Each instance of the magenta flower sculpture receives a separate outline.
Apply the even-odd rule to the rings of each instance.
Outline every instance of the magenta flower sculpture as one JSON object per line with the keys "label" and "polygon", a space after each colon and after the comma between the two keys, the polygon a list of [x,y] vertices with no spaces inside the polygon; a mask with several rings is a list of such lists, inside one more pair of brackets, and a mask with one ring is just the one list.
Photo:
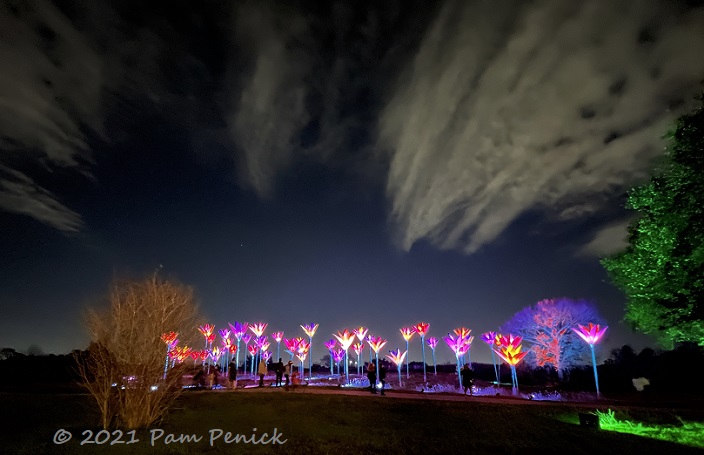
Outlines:
{"label": "magenta flower sculpture", "polygon": [[268,362],[272,355],[272,352],[266,351],[268,350],[263,350],[262,352],[261,350],[261,355],[262,359],[266,362]]}
{"label": "magenta flower sculpture", "polygon": [[[410,351],[409,350],[409,341],[413,336],[415,333],[415,329],[412,327],[404,327],[406,328],[401,328],[400,331],[403,337],[406,342],[406,352]],[[406,370],[407,380],[409,377],[409,362],[407,358],[406,360]]]}
{"label": "magenta flower sculpture", "polygon": [[333,361],[334,361],[337,366],[337,374],[340,375],[340,362],[344,359],[345,355],[345,350],[340,348],[340,349],[335,350],[331,351]]}
{"label": "magenta flower sculpture", "polygon": [[414,327],[415,331],[421,338],[423,368],[424,382],[428,381],[426,373],[427,369],[425,357],[425,337],[428,331],[430,323],[420,322]]}
{"label": "magenta flower sculpture", "polygon": [[311,344],[309,342],[301,338],[297,338],[297,355],[300,360],[301,358],[301,372],[304,372],[304,365],[305,367],[304,360],[308,356]]}
{"label": "magenta flower sculpture", "polygon": [[600,397],[600,393],[599,386],[597,369],[594,346],[602,337],[608,328],[606,325],[602,330],[598,324],[589,323],[587,327],[578,324],[578,329],[572,328],[583,340],[589,344],[591,352],[593,367],[593,371],[595,379],[597,397]]}
{"label": "magenta flower sculpture", "polygon": [[[465,327],[461,327],[453,330],[455,334],[456,335],[466,340],[470,335],[472,330]],[[460,358],[460,366],[464,364],[464,355],[468,353],[470,349],[465,349],[461,357]],[[471,368],[471,364],[470,362],[470,366]]]}
{"label": "magenta flower sculpture", "polygon": [[399,388],[403,387],[402,386],[401,377],[401,367],[403,363],[407,353],[407,351],[403,353],[400,352],[400,348],[395,351],[390,351],[390,355],[385,356],[392,361],[397,367],[398,374]]}
{"label": "magenta flower sculpture", "polygon": [[428,346],[431,348],[434,367],[434,371],[435,377],[437,374],[437,370],[435,352],[436,347],[438,343],[438,339],[434,337],[430,337],[427,341]]}
{"label": "magenta flower sculpture", "polygon": [[330,339],[324,343],[324,346],[328,349],[330,357],[330,374],[333,375],[334,373],[333,351],[335,350],[335,345],[336,347],[337,341],[334,339]]}
{"label": "magenta flower sculpture", "polygon": [[249,352],[251,357],[250,374],[254,375],[255,368],[256,362],[256,358],[259,351],[256,341],[252,344],[247,344],[247,348]]}
{"label": "magenta flower sculpture", "polygon": [[348,357],[348,350],[351,345],[355,339],[355,335],[348,330],[349,329],[344,329],[344,331],[332,336],[334,336],[337,339],[345,353],[345,365],[346,383],[349,383],[349,379],[348,366],[349,362]]}
{"label": "magenta flower sculpture", "polygon": [[178,333],[174,332],[175,331],[170,331],[165,333],[160,336],[161,340],[167,345],[165,363],[163,377],[166,378],[168,368],[169,360],[169,352],[172,351],[178,342]]}
{"label": "magenta flower sculpture", "polygon": [[208,347],[208,339],[211,335],[212,334],[215,327],[214,325],[209,324],[205,324],[201,326],[198,329],[205,339],[205,348],[207,351]]}
{"label": "magenta flower sculpture", "polygon": [[308,358],[309,360],[309,379],[312,379],[312,357],[313,359],[312,350],[312,340],[320,324],[308,324],[306,325],[301,325],[301,327],[304,331],[309,337],[309,341],[310,349]]}
{"label": "magenta flower sculpture", "polygon": [[453,352],[456,357],[457,366],[457,370],[459,385],[460,390],[461,388],[461,358],[465,351],[466,347],[466,339],[459,335],[454,336],[449,334],[447,336],[443,337],[443,339]]}

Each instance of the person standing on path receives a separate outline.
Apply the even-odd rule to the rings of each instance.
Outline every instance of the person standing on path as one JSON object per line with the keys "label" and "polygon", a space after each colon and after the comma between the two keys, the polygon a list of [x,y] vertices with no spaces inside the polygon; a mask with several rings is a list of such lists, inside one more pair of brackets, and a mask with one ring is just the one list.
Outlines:
{"label": "person standing on path", "polygon": [[376,370],[374,364],[370,362],[370,363],[367,370],[367,375],[370,385],[370,389],[372,394],[376,394]]}
{"label": "person standing on path", "polygon": [[281,387],[282,383],[282,377],[284,373],[284,365],[281,358],[279,358],[279,360],[275,365],[276,382],[275,383],[276,387]]}
{"label": "person standing on path", "polygon": [[473,390],[472,388],[474,380],[474,372],[470,369],[468,364],[466,363],[461,371],[461,380],[465,395],[467,395],[467,391],[469,390],[470,396],[473,396]]}
{"label": "person standing on path", "polygon": [[260,377],[259,383],[259,387],[264,387],[264,376],[268,373],[268,369],[266,364],[264,360],[262,359],[259,364],[258,369],[259,379]]}
{"label": "person standing on path", "polygon": [[231,361],[228,367],[228,376],[229,384],[231,389],[236,390],[237,386],[237,366],[234,361]]}

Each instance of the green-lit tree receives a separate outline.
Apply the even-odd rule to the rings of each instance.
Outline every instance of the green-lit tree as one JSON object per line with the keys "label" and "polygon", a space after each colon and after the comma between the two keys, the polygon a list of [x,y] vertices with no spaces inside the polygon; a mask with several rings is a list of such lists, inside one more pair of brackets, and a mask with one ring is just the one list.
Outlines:
{"label": "green-lit tree", "polygon": [[669,142],[664,160],[653,174],[649,182],[630,191],[627,207],[639,212],[641,216],[630,225],[627,250],[601,261],[614,283],[627,295],[626,319],[639,331],[655,336],[664,347],[671,347],[675,343],[687,341],[704,346],[704,111],[702,94],[699,98],[700,104],[695,111],[678,119],[675,129],[668,136]]}

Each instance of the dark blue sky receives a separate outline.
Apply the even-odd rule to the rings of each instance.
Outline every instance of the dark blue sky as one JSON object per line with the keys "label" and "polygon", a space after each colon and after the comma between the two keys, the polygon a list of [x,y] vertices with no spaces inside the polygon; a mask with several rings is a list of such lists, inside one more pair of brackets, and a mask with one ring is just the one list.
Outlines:
{"label": "dark blue sky", "polygon": [[[87,346],[88,338],[81,326],[81,309],[99,304],[114,276],[143,276],[157,270],[194,287],[204,315],[219,328],[233,321],[265,322],[289,336],[304,335],[298,324],[319,323],[317,353],[334,332],[363,325],[389,340],[388,349],[404,346],[398,328],[424,321],[431,323],[429,336],[440,337],[462,324],[476,334],[496,329],[523,308],[545,298],[563,297],[591,299],[610,327],[604,352],[627,343],[638,349],[653,344],[621,323],[626,299],[609,282],[597,259],[621,248],[630,215],[623,208],[625,190],[645,177],[662,150],[661,134],[687,108],[704,68],[692,59],[703,40],[702,8],[676,3],[666,6],[627,2],[624,7],[508,4],[497,8],[480,2],[447,1],[430,8],[422,2],[357,5],[337,1],[318,11],[305,2],[232,4],[201,12],[185,1],[166,11],[143,11],[138,4],[26,3],[2,6],[0,24],[0,60],[11,64],[0,69],[0,331],[0,345],[24,350],[32,344],[54,353]],[[489,351],[477,338],[472,359],[489,361]],[[438,348],[439,361],[451,360],[448,347]],[[419,359],[419,341],[415,339],[410,359]]]}

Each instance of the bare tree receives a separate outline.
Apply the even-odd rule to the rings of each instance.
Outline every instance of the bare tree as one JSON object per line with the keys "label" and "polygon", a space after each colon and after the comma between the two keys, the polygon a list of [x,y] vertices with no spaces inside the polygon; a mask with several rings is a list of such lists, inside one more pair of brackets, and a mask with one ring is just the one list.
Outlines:
{"label": "bare tree", "polygon": [[179,366],[170,370],[167,376],[163,377],[166,352],[166,346],[160,338],[163,333],[173,331],[186,335],[193,333],[198,322],[192,289],[177,282],[162,280],[155,274],[146,280],[117,282],[112,285],[109,295],[109,308],[102,310],[89,309],[86,315],[86,322],[92,341],[86,360],[79,361],[79,371],[84,385],[96,400],[101,413],[102,427],[121,426],[129,428],[140,428],[148,426],[164,417],[170,406],[181,392],[181,370]]}

